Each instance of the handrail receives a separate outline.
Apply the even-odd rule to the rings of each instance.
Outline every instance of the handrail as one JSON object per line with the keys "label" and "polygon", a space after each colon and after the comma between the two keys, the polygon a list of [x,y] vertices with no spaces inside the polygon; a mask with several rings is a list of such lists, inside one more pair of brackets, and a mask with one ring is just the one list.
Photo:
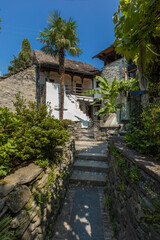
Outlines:
{"label": "handrail", "polygon": [[[68,84],[66,87],[66,92],[67,94],[82,95],[82,93],[87,91],[87,90],[91,90],[89,88],[87,89],[85,87],[85,89],[81,87],[73,87],[71,88]],[[93,96],[93,93],[92,95],[88,94],[83,95],[86,96]]]}

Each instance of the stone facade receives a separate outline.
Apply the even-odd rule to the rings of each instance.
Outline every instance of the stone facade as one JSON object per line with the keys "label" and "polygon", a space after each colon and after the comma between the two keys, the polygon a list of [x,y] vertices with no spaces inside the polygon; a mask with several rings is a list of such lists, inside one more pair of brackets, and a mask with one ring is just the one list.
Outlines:
{"label": "stone facade", "polygon": [[29,101],[36,101],[36,67],[37,66],[33,65],[32,66],[22,70],[14,74],[9,74],[11,75],[5,76],[0,78],[0,90],[1,88],[0,95],[0,107],[5,107],[3,106],[10,108],[13,112],[14,108],[12,100],[13,101],[15,101],[15,94],[19,92],[20,92],[23,97]]}
{"label": "stone facade", "polygon": [[[123,78],[124,78],[124,60],[125,59],[121,58],[117,60],[104,66],[102,71],[101,76],[101,77],[105,78],[104,77],[108,80],[110,84],[113,82],[114,78],[116,78],[118,82],[119,81]],[[127,67],[126,65],[125,67]]]}
{"label": "stone facade", "polygon": [[[14,239],[29,240],[48,239],[46,235],[49,235],[53,229],[53,225],[54,223],[66,192],[68,180],[74,159],[74,153],[75,149],[74,145],[74,141],[72,141],[68,143],[67,142],[64,148],[60,147],[56,150],[63,159],[54,169],[49,168],[43,169],[33,163],[30,164],[19,169],[12,174],[6,177],[0,181],[0,222],[1,230],[0,235],[0,239]],[[6,222],[8,223],[6,226]]]}
{"label": "stone facade", "polygon": [[[124,78],[124,66],[126,70],[128,65],[124,57],[114,61],[104,66],[102,71],[101,75],[104,79],[104,77],[108,80],[111,85],[115,77],[118,82]],[[126,96],[119,96],[118,103],[122,103],[122,107],[121,111],[118,111],[116,117],[113,116],[112,119],[114,121],[109,121],[107,118],[104,126],[109,127],[117,126],[115,127],[117,127],[122,120],[128,120],[129,118],[129,104]],[[127,75],[125,75],[125,76],[127,80]],[[112,118],[110,117],[109,117],[110,119]]]}
{"label": "stone facade", "polygon": [[108,180],[108,184],[106,190],[106,202],[112,216],[112,221],[114,225],[117,240],[160,240],[160,224],[159,226],[160,218],[160,168],[159,164],[145,156],[141,154],[126,147],[122,140],[118,140],[121,139],[114,137],[112,141],[109,146],[109,161]]}

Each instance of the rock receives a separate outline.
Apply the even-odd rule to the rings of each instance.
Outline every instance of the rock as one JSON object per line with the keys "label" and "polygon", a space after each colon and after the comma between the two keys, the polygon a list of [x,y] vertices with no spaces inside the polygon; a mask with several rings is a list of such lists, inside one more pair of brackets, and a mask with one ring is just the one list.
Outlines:
{"label": "rock", "polygon": [[16,184],[14,183],[10,183],[3,180],[3,181],[0,182],[0,197],[4,197],[11,192],[14,188]]}
{"label": "rock", "polygon": [[23,186],[17,187],[14,191],[9,194],[5,199],[7,205],[12,212],[15,213],[19,212],[29,200],[31,196],[31,194],[30,189],[26,186],[25,185]]}
{"label": "rock", "polygon": [[24,233],[21,238],[21,240],[32,240],[33,239],[32,236],[31,232],[28,228]]}
{"label": "rock", "polygon": [[21,226],[20,227],[19,231],[17,232],[18,238],[19,239],[23,239],[21,238],[23,234],[28,227],[30,223],[30,221],[28,221],[26,222]]}
{"label": "rock", "polygon": [[17,217],[13,219],[10,224],[11,228],[14,229],[18,228],[20,224]]}
{"label": "rock", "polygon": [[37,214],[33,219],[31,225],[30,226],[30,230],[33,231],[41,224],[41,219]]}
{"label": "rock", "polygon": [[25,184],[30,182],[35,179],[38,175],[42,173],[43,169],[33,163],[29,164],[28,166],[24,167],[21,168],[16,171],[15,173],[8,176],[4,178],[4,181],[8,183],[14,183],[14,185],[18,184],[19,185]]}
{"label": "rock", "polygon": [[1,212],[4,206],[4,202],[1,198],[0,200],[0,212]]}
{"label": "rock", "polygon": [[34,207],[36,208],[31,209],[30,213],[29,211],[30,219],[31,221],[37,214],[40,209],[40,207],[38,206]]}
{"label": "rock", "polygon": [[42,178],[38,181],[36,182],[36,186],[40,188],[41,188],[47,183],[48,179],[48,174],[44,174]]}
{"label": "rock", "polygon": [[15,228],[13,229],[17,228],[27,222],[31,220],[30,219],[29,216],[25,210],[22,210],[11,222],[10,224],[11,228]]}
{"label": "rock", "polygon": [[9,207],[5,206],[0,213],[0,218],[7,212],[8,208]]}

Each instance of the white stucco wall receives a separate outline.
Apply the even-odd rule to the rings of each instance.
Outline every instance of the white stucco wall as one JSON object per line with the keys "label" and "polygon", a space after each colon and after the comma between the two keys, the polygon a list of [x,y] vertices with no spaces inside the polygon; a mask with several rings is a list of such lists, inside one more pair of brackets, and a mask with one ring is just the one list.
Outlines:
{"label": "white stucco wall", "polygon": [[[88,123],[89,119],[87,115],[82,112],[79,108],[79,103],[77,100],[77,96],[71,94],[67,96],[65,92],[64,95],[64,119],[69,119],[73,121],[81,121],[83,125],[84,126],[88,126]],[[55,118],[60,119],[60,84],[56,83],[46,82],[46,102],[49,102],[53,111],[54,112],[52,112],[55,117]]]}

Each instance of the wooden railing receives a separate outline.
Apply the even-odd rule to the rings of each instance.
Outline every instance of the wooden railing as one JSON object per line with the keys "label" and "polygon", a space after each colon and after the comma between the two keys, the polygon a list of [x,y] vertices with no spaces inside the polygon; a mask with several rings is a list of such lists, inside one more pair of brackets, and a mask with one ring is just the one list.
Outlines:
{"label": "wooden railing", "polygon": [[[67,85],[66,88],[66,93],[69,94],[78,95],[82,95],[83,97],[82,93],[87,92],[85,91],[91,90],[89,88],[87,89],[80,87],[74,87],[70,88],[72,87]],[[85,94],[84,96],[91,96],[91,97],[94,95]]]}

